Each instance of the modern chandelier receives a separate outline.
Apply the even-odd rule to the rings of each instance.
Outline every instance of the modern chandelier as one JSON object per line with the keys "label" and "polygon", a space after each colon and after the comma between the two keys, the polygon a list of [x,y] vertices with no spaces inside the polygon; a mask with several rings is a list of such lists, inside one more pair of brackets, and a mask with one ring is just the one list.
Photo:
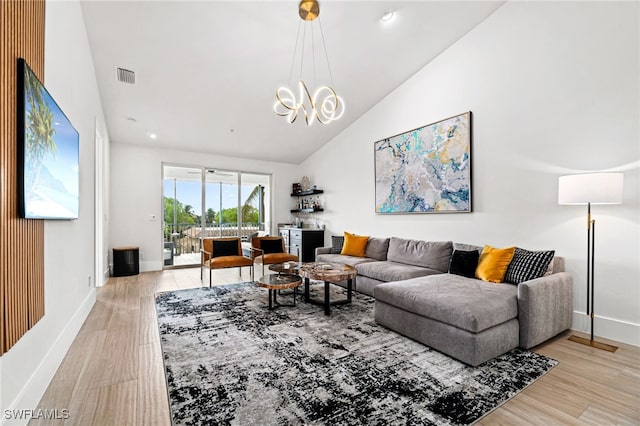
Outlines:
{"label": "modern chandelier", "polygon": [[[299,15],[302,20],[299,24],[289,79],[291,83],[300,39],[300,35],[302,31],[302,45],[300,49],[300,74],[298,84],[292,89],[283,85],[276,90],[276,101],[273,108],[277,115],[285,117],[290,124],[295,122],[299,114],[303,114],[307,125],[311,125],[316,120],[324,125],[341,118],[345,109],[344,101],[330,85],[324,85],[319,87],[312,93],[302,77],[307,29],[310,28],[312,62],[314,87],[316,80],[316,59],[314,45],[314,27],[313,22],[320,15],[319,2],[315,0],[302,0],[299,5]],[[322,25],[318,18],[318,24],[331,85],[333,82]]]}

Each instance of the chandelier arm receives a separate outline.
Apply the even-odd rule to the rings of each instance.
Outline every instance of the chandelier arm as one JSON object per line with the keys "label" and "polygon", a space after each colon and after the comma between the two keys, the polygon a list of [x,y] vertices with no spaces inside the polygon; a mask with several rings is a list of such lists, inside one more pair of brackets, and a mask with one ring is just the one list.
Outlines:
{"label": "chandelier arm", "polygon": [[318,17],[317,19],[319,23],[321,33],[326,60],[330,78],[331,84],[334,85],[331,68],[330,66],[328,54],[326,46],[326,43],[323,30],[321,19]]}

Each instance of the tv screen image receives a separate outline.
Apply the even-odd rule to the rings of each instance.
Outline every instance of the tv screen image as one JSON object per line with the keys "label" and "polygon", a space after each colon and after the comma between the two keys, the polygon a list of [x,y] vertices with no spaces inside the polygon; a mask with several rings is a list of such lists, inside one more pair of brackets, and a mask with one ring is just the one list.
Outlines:
{"label": "tv screen image", "polygon": [[79,215],[79,134],[55,101],[30,68],[24,59],[18,58],[18,125],[17,129],[18,139],[18,209],[21,217],[32,219],[77,219]]}

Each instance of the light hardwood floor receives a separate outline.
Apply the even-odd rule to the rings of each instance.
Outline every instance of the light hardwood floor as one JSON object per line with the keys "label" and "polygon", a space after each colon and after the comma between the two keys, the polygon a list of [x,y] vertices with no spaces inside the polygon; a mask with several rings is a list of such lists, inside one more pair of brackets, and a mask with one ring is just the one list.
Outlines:
{"label": "light hardwood floor", "polygon": [[[154,293],[201,286],[199,268],[145,273],[133,277],[111,278],[106,285],[97,291],[97,302],[68,352],[39,405],[43,409],[69,409],[69,418],[65,420],[31,420],[32,425],[171,425],[159,338],[155,314]],[[612,342],[621,348],[613,354],[567,341],[568,333],[564,334],[538,347],[534,350],[561,362],[558,366],[515,397],[480,421],[478,425],[509,425],[526,424],[549,425],[638,425],[640,421],[640,348]],[[236,269],[214,271],[213,282],[218,284],[248,281],[248,271],[241,278]]]}

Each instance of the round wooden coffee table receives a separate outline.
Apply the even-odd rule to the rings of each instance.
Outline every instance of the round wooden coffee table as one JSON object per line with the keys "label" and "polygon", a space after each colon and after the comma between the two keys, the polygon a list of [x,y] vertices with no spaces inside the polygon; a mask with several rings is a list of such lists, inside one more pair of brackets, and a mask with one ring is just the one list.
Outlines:
{"label": "round wooden coffee table", "polygon": [[[269,308],[271,310],[278,306],[295,306],[297,289],[302,283],[301,279],[299,276],[291,274],[269,274],[258,279],[257,284],[259,287],[268,288]],[[288,305],[279,303],[277,300],[277,295],[279,291],[285,289],[292,289],[293,299],[293,304]]]}
{"label": "round wooden coffee table", "polygon": [[[330,309],[331,305],[346,304],[351,303],[353,279],[357,276],[357,270],[352,266],[343,264],[322,262],[314,262],[310,263],[303,263],[300,267],[298,273],[305,281],[305,302],[320,304],[324,305],[325,315],[330,315]],[[345,280],[347,281],[347,298],[344,300],[330,301],[330,284]],[[311,299],[309,293],[309,285],[311,279],[316,280],[324,281],[324,300],[319,300]]]}
{"label": "round wooden coffee table", "polygon": [[272,271],[277,272],[281,274],[291,274],[298,275],[298,269],[299,263],[294,261],[290,261],[278,264],[272,264],[268,266],[268,269]]}

